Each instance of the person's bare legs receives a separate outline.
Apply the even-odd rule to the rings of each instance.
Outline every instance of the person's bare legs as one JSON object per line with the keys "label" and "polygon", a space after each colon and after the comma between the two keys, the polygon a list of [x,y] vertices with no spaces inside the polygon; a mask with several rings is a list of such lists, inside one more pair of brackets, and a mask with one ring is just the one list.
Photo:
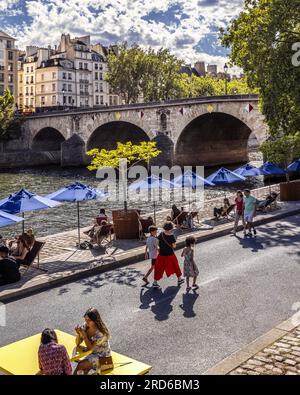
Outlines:
{"label": "person's bare legs", "polygon": [[89,370],[93,368],[93,364],[88,361],[80,361],[77,366],[73,374],[74,375],[78,375],[78,371],[82,370],[83,371],[85,375],[87,375]]}
{"label": "person's bare legs", "polygon": [[190,289],[189,281],[189,277],[186,277],[186,290],[189,291]]}
{"label": "person's bare legs", "polygon": [[151,267],[143,278],[142,280],[146,283],[146,286],[149,282],[148,279],[149,275],[153,272],[154,269],[154,265],[151,266]]}

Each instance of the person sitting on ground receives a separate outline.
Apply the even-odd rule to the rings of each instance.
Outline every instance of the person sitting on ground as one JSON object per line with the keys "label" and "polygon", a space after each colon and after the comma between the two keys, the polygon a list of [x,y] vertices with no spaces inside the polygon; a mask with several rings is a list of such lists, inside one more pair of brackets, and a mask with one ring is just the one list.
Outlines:
{"label": "person sitting on ground", "polygon": [[58,343],[56,332],[52,329],[47,328],[42,332],[41,339],[41,343],[39,347],[38,353],[38,357],[40,372],[40,374],[47,375],[72,375],[72,368],[68,354],[66,349],[64,345]]}
{"label": "person sitting on ground", "polygon": [[20,236],[18,242],[18,252],[16,255],[12,255],[16,258],[16,260],[20,267],[20,265],[23,265],[28,266],[30,263],[27,258],[30,251],[30,248],[26,239],[26,237],[22,236]]}
{"label": "person sitting on ground", "polygon": [[0,235],[0,247],[3,246],[7,247],[6,246],[6,240],[2,237],[4,236]]}
{"label": "person sitting on ground", "polygon": [[2,285],[11,284],[19,281],[21,277],[20,274],[19,270],[19,266],[16,261],[13,257],[9,257],[9,251],[8,247],[4,246],[0,246],[0,285]]}
{"label": "person sitting on ground", "polygon": [[113,369],[113,363],[111,355],[111,349],[109,341],[110,335],[108,328],[102,320],[98,311],[96,308],[91,308],[84,314],[85,324],[82,326],[77,325],[75,329],[76,333],[76,345],[79,346],[83,341],[88,350],[93,351],[89,355],[79,362],[73,374],[77,375],[79,371],[83,371],[85,375],[92,369],[98,371],[99,367],[101,371]]}
{"label": "person sitting on ground", "polygon": [[224,198],[223,202],[223,206],[219,208],[215,207],[214,210],[214,216],[217,220],[218,219],[222,216],[226,215],[228,210],[230,206],[230,203],[228,198]]}

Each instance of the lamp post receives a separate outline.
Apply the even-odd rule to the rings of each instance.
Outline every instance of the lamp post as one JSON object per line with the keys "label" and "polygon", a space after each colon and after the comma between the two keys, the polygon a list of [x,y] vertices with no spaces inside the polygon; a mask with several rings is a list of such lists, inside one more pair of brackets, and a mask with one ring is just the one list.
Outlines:
{"label": "lamp post", "polygon": [[64,95],[65,91],[64,88],[63,90],[62,88],[63,100],[63,110],[65,106],[65,99],[64,101],[65,97]]}
{"label": "lamp post", "polygon": [[227,78],[228,66],[226,62],[224,66],[225,78],[225,95],[229,94],[228,93],[228,86],[227,84],[228,82]]}

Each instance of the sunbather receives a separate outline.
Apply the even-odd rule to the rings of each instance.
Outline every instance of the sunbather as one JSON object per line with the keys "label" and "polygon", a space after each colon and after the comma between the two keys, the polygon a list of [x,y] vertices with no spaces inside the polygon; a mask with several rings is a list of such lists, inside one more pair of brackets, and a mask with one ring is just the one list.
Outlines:
{"label": "sunbather", "polygon": [[230,206],[231,206],[228,198],[224,198],[223,202],[223,206],[219,208],[215,207],[214,210],[214,216],[217,220],[218,219],[221,217],[226,215]]}
{"label": "sunbather", "polygon": [[264,211],[269,207],[275,202],[278,196],[279,195],[275,192],[270,192],[272,193],[268,195],[265,200],[257,200],[257,210],[260,211]]}

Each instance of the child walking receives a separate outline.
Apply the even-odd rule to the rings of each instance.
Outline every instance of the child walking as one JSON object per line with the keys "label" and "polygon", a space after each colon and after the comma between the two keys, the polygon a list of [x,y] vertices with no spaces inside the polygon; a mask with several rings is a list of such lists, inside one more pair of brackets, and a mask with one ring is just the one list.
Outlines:
{"label": "child walking", "polygon": [[145,286],[149,284],[148,278],[154,269],[154,267],[157,257],[159,253],[159,247],[158,249],[159,242],[157,237],[157,233],[158,229],[154,226],[150,226],[149,229],[150,235],[147,239],[146,244],[145,255],[145,259],[146,259],[150,258],[151,262],[151,267],[143,278],[142,280],[145,282]]}
{"label": "child walking", "polygon": [[196,284],[197,276],[199,275],[199,271],[194,260],[194,249],[195,243],[196,241],[194,237],[190,236],[191,237],[187,237],[185,242],[186,246],[183,250],[181,256],[184,257],[184,269],[183,271],[186,278],[186,282],[187,286],[186,290],[187,292],[191,290],[190,283],[190,277],[192,277],[193,281],[192,285],[193,289],[197,289],[200,287]]}

